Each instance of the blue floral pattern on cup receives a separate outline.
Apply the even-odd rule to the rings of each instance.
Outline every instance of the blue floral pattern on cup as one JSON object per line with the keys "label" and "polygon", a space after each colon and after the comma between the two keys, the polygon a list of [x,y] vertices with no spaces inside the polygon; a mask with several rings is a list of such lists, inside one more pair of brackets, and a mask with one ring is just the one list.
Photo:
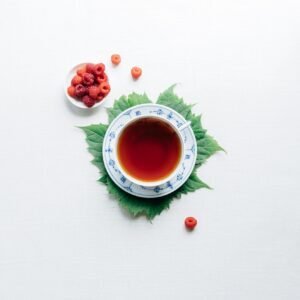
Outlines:
{"label": "blue floral pattern on cup", "polygon": [[112,180],[122,189],[129,193],[139,197],[148,198],[155,198],[167,195],[180,187],[189,177],[194,167],[196,159],[197,146],[194,134],[189,125],[181,131],[184,144],[183,160],[177,174],[165,184],[154,187],[144,187],[131,182],[125,175],[121,173],[116,164],[116,138],[126,123],[131,120],[143,116],[158,116],[169,121],[180,130],[180,128],[186,121],[179,113],[163,105],[151,104],[142,104],[126,110],[116,117],[110,125],[104,138],[103,147],[103,159],[107,171]]}

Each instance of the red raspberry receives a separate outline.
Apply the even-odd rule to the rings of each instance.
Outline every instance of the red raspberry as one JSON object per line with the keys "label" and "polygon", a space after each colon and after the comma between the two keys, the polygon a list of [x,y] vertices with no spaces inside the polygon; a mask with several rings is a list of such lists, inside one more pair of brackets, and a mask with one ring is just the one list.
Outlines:
{"label": "red raspberry", "polygon": [[67,90],[69,96],[74,97],[75,97],[75,87],[73,86],[69,86]]}
{"label": "red raspberry", "polygon": [[95,65],[91,63],[87,63],[86,66],[86,72],[89,73],[93,73],[95,68]]}
{"label": "red raspberry", "polygon": [[82,79],[83,77],[83,83],[84,85],[89,86],[93,84],[95,79],[93,74],[88,73],[84,73]]}
{"label": "red raspberry", "polygon": [[108,80],[108,78],[106,74],[107,73],[103,73],[99,75],[96,79],[98,83],[105,82],[109,81]]}
{"label": "red raspberry", "polygon": [[81,76],[85,73],[87,72],[86,69],[86,65],[83,66],[79,69],[77,71],[77,75]]}
{"label": "red raspberry", "polygon": [[75,86],[75,95],[80,98],[84,96],[84,94],[85,96],[87,92],[87,88],[81,84],[79,84]]}
{"label": "red raspberry", "polygon": [[82,83],[82,79],[83,80],[81,76],[75,75],[72,79],[71,83],[74,87],[75,86],[79,84]]}
{"label": "red raspberry", "polygon": [[103,93],[99,93],[97,97],[96,102],[100,102],[101,101],[105,98],[105,95]]}
{"label": "red raspberry", "polygon": [[102,82],[99,87],[100,87],[100,92],[104,94],[105,95],[107,95],[110,91],[110,85],[106,82]]}
{"label": "red raspberry", "polygon": [[190,229],[188,230],[193,230],[194,228],[197,224],[197,220],[193,217],[187,217],[185,220],[185,224],[186,228]]}
{"label": "red raspberry", "polygon": [[92,107],[95,103],[95,100],[90,97],[87,95],[83,97],[82,100],[84,104],[88,107]]}
{"label": "red raspberry", "polygon": [[114,65],[118,65],[121,61],[121,56],[118,54],[113,54],[111,57],[111,61]]}
{"label": "red raspberry", "polygon": [[131,69],[131,74],[134,79],[138,79],[142,74],[142,69],[139,67],[136,66]]}
{"label": "red raspberry", "polygon": [[93,99],[97,99],[98,96],[100,92],[100,88],[97,86],[90,86],[88,92],[89,90],[89,96]]}
{"label": "red raspberry", "polygon": [[94,67],[93,74],[94,72],[95,76],[100,76],[105,70],[105,65],[102,63],[98,63],[100,64],[96,64]]}

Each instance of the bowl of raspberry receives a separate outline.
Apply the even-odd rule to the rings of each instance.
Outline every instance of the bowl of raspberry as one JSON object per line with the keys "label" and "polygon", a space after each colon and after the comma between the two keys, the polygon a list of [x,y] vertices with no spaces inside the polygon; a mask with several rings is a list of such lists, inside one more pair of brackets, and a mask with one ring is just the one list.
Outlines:
{"label": "bowl of raspberry", "polygon": [[102,63],[95,64],[91,63],[83,63],[77,65],[71,69],[66,79],[65,92],[67,99],[74,105],[78,107],[83,109],[87,109],[94,108],[99,106],[105,102],[106,98],[110,91],[110,87],[108,77],[105,71],[105,65]]}

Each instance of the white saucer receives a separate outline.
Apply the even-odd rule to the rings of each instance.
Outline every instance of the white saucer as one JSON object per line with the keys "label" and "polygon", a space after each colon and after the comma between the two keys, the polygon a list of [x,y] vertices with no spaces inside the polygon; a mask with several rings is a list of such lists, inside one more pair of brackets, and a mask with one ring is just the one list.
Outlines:
{"label": "white saucer", "polygon": [[155,198],[167,195],[173,192],[183,185],[190,175],[194,168],[197,154],[197,143],[193,131],[190,126],[189,126],[181,130],[184,138],[184,151],[183,156],[184,158],[178,172],[171,180],[164,184],[154,187],[146,187],[133,183],[124,176],[116,166],[116,137],[122,128],[128,121],[140,116],[152,114],[154,116],[158,115],[168,120],[173,123],[173,125],[180,129],[181,126],[187,122],[181,115],[172,109],[163,105],[153,104],[149,103],[135,106],[126,110],[116,117],[110,125],[105,135],[103,143],[103,158],[106,169],[109,175],[116,185],[125,191],[137,197],[150,198]]}

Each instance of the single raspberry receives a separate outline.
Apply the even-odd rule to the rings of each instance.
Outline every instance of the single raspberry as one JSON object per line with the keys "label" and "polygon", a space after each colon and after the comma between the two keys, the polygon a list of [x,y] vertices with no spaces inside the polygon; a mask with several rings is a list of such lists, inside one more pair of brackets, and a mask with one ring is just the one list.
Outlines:
{"label": "single raspberry", "polygon": [[93,73],[95,68],[95,64],[89,63],[87,63],[86,66],[86,72],[89,73]]}
{"label": "single raspberry", "polygon": [[85,95],[82,99],[83,103],[88,107],[92,107],[95,103],[95,100],[90,97],[91,96]]}
{"label": "single raspberry", "polygon": [[67,90],[69,96],[74,97],[75,97],[75,87],[73,86],[69,86]]}
{"label": "single raspberry", "polygon": [[77,75],[82,76],[83,76],[83,74],[87,72],[86,69],[86,65],[83,66],[79,69],[77,71]]}
{"label": "single raspberry", "polygon": [[79,84],[82,83],[82,79],[83,80],[81,76],[75,75],[72,79],[71,83],[74,87],[75,86]]}
{"label": "single raspberry", "polygon": [[114,65],[118,65],[121,61],[121,56],[118,54],[113,54],[111,57],[111,61]]}
{"label": "single raspberry", "polygon": [[131,74],[134,79],[138,79],[142,74],[142,69],[139,67],[136,66],[131,69]]}
{"label": "single raspberry", "polygon": [[96,79],[98,83],[105,82],[109,81],[108,80],[108,78],[106,74],[107,73],[103,73],[99,75]]}
{"label": "single raspberry", "polygon": [[185,220],[185,225],[187,229],[192,230],[193,230],[196,225],[197,225],[197,220],[193,217],[187,217]]}
{"label": "single raspberry", "polygon": [[98,96],[100,92],[100,88],[97,86],[90,86],[88,90],[89,92],[89,96],[93,99],[97,99]]}
{"label": "single raspberry", "polygon": [[93,74],[88,73],[84,73],[82,79],[83,84],[87,86],[89,86],[93,84],[95,79]]}
{"label": "single raspberry", "polygon": [[100,92],[97,97],[96,102],[101,102],[105,97],[105,95],[104,94]]}
{"label": "single raspberry", "polygon": [[95,76],[100,76],[105,70],[105,65],[102,63],[98,63],[100,64],[96,64],[94,67],[93,74],[94,72]]}
{"label": "single raspberry", "polygon": [[104,94],[105,95],[107,95],[110,91],[110,85],[106,82],[102,82],[99,87],[100,87],[100,92]]}
{"label": "single raspberry", "polygon": [[87,88],[81,84],[79,84],[75,86],[75,95],[80,98],[84,96],[84,94],[85,96],[87,92]]}

